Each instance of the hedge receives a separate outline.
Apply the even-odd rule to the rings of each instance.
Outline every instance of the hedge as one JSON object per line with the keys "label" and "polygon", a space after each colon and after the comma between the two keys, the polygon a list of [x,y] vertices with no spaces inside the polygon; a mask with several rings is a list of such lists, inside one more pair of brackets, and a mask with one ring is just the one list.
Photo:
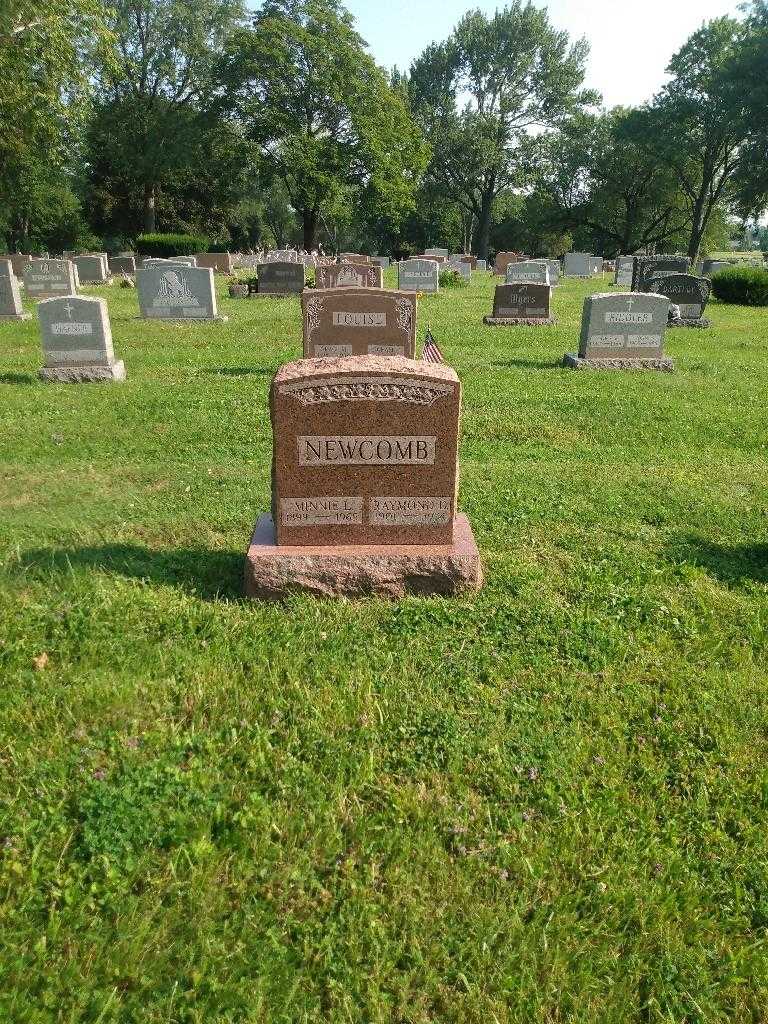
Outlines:
{"label": "hedge", "polygon": [[723,302],[751,306],[768,306],[768,269],[744,267],[734,267],[716,272],[712,277],[712,290],[714,295]]}
{"label": "hedge", "polygon": [[209,241],[206,237],[187,234],[157,233],[141,234],[136,240],[136,251],[138,256],[166,257],[194,255],[208,250]]}

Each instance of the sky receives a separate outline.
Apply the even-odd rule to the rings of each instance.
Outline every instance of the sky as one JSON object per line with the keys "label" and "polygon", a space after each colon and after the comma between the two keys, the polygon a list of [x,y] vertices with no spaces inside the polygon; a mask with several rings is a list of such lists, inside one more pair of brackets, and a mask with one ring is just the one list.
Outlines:
{"label": "sky", "polygon": [[[725,14],[737,15],[741,0],[534,0],[536,6],[548,8],[551,22],[556,28],[566,30],[572,38],[586,37],[592,45],[586,86],[601,92],[606,107],[641,104],[650,99],[665,81],[665,69],[672,55],[703,22]],[[430,43],[444,40],[466,9],[478,8],[489,14],[504,6],[504,0],[346,0],[345,5],[356,17],[358,30],[366,40],[377,63],[388,69],[394,66],[406,71],[412,60]]]}

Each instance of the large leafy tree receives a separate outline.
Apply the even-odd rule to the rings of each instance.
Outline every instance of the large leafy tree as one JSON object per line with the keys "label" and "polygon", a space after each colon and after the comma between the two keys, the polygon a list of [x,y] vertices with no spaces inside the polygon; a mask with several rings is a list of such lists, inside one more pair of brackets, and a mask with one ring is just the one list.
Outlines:
{"label": "large leafy tree", "polygon": [[745,68],[743,63],[744,25],[735,19],[724,17],[710,22],[694,33],[672,59],[667,70],[672,78],[655,99],[651,109],[652,129],[646,136],[646,150],[672,170],[687,207],[690,223],[687,250],[692,262],[697,260],[711,220],[718,208],[735,204],[739,196],[739,185],[747,176],[748,146],[753,130],[747,107]]}
{"label": "large leafy tree", "polygon": [[588,47],[584,40],[571,45],[567,34],[551,27],[546,12],[520,0],[516,0],[490,17],[477,10],[466,13],[446,43],[430,45],[411,67],[409,85],[414,110],[434,150],[429,172],[439,190],[459,203],[476,223],[476,252],[486,258],[497,197],[525,182],[521,153],[530,129],[556,129],[583,106],[597,101],[597,95],[582,90]]}
{"label": "large leafy tree", "polygon": [[302,223],[304,247],[314,248],[323,212],[336,207],[350,190],[365,200],[374,199],[381,213],[397,220],[411,207],[418,176],[426,162],[426,148],[398,89],[394,89],[367,51],[350,15],[336,0],[266,0],[247,31],[241,33],[231,53],[228,77],[249,135],[261,148],[263,172],[281,181]]}
{"label": "large leafy tree", "polygon": [[78,220],[77,201],[71,187],[71,171],[79,153],[79,142],[89,89],[88,70],[94,59],[107,62],[110,41],[105,22],[105,11],[101,0],[48,0],[43,5],[36,0],[4,0],[0,5],[0,204],[0,221],[12,244],[25,245],[55,219],[55,207],[66,208],[74,221]]}
{"label": "large leafy tree", "polygon": [[116,61],[100,68],[100,97],[90,143],[93,162],[99,169],[95,186],[100,189],[109,178],[127,181],[140,193],[142,226],[149,231],[155,230],[159,193],[201,167],[201,158],[216,154],[217,123],[223,117],[219,71],[220,58],[234,31],[244,23],[245,14],[242,0],[111,0],[110,28],[116,41]]}

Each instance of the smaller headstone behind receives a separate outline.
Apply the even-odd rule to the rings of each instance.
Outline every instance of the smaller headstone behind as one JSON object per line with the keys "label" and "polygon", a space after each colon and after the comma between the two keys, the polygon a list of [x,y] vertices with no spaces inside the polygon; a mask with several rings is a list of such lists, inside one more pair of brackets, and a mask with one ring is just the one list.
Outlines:
{"label": "smaller headstone behind", "polygon": [[90,254],[75,257],[75,264],[77,268],[78,277],[80,284],[104,284],[109,282],[109,275],[106,254]]}
{"label": "smaller headstone behind", "polygon": [[565,254],[563,274],[567,277],[588,277],[592,276],[592,261],[594,258],[590,254],[575,252],[571,252]]}
{"label": "smaller headstone behind", "polygon": [[258,267],[258,288],[257,295],[282,296],[301,294],[305,286],[306,269],[304,263],[271,262],[263,264]]}
{"label": "smaller headstone behind", "polygon": [[0,258],[0,320],[20,320],[27,319],[28,315],[24,313],[21,301],[19,285],[10,258]]}
{"label": "smaller headstone behind", "polygon": [[635,257],[634,262],[632,292],[644,292],[649,290],[648,283],[651,278],[663,273],[689,274],[691,262],[689,258],[675,255],[658,255],[656,256]]}
{"label": "smaller headstone behind", "polygon": [[371,262],[371,258],[367,255],[356,253],[341,253],[339,258],[342,263],[367,264]]}
{"label": "smaller headstone behind", "polygon": [[471,281],[472,273],[472,264],[463,258],[451,258],[447,265],[449,269],[458,273],[467,281]]}
{"label": "smaller headstone behind", "polygon": [[551,287],[547,284],[522,282],[497,285],[495,289],[493,315],[484,319],[484,324],[492,326],[514,326],[518,325],[535,326],[546,326],[556,323],[551,314]]}
{"label": "smaller headstone behind", "polygon": [[708,277],[721,270],[728,269],[730,268],[731,264],[726,261],[716,260],[710,260],[712,259],[703,261],[702,271],[702,275]]}
{"label": "smaller headstone behind", "polygon": [[22,277],[24,267],[33,259],[32,255],[15,253],[3,258],[6,258],[10,259],[14,274],[17,278],[21,279]]}
{"label": "smaller headstone behind", "polygon": [[106,301],[101,298],[68,296],[41,301],[37,308],[41,331],[44,365],[40,372],[40,379],[51,382],[78,383],[101,381],[116,381],[125,379],[125,368],[122,360],[115,360]]}
{"label": "smaller headstone behind", "polygon": [[634,270],[634,261],[636,259],[632,256],[618,256],[615,262],[614,279],[614,285],[623,289],[631,289]]}
{"label": "smaller headstone behind", "polygon": [[530,283],[550,285],[549,268],[547,263],[538,263],[531,261],[526,262],[512,263],[508,265],[506,272],[506,283],[526,282]]}
{"label": "smaller headstone behind", "polygon": [[446,261],[449,259],[449,249],[445,248],[430,248],[425,250],[424,255],[426,257],[439,257]]}
{"label": "smaller headstone behind", "polygon": [[671,371],[674,367],[671,359],[665,357],[663,346],[668,317],[669,303],[668,297],[651,293],[606,293],[589,296],[584,302],[579,354],[566,354],[563,365],[576,369],[647,369]]}
{"label": "smaller headstone behind", "polygon": [[135,276],[136,268],[135,258],[131,256],[116,256],[108,259],[108,264],[109,272],[115,276],[124,275]]}
{"label": "smaller headstone behind", "polygon": [[439,292],[439,263],[432,259],[410,259],[398,263],[398,290],[415,292],[434,293]]}
{"label": "smaller headstone behind", "polygon": [[197,267],[210,269],[217,274],[222,274],[231,275],[233,271],[231,254],[228,252],[219,252],[217,253],[199,253],[195,255]]}
{"label": "smaller headstone behind", "polygon": [[205,320],[226,319],[218,317],[214,285],[213,272],[210,268],[193,268],[166,265],[145,267],[138,270],[136,277],[141,317],[153,319],[194,319]]}
{"label": "smaller headstone behind", "polygon": [[383,269],[379,266],[368,264],[341,263],[316,268],[316,287],[320,289],[341,288],[383,288]]}
{"label": "smaller headstone behind", "polygon": [[27,295],[31,299],[40,299],[77,294],[77,283],[74,264],[68,260],[40,260],[34,259],[24,269],[24,284]]}
{"label": "smaller headstone behind", "polygon": [[344,357],[366,355],[415,357],[417,301],[413,294],[379,289],[349,289],[307,290],[302,297],[304,357],[309,358]]}
{"label": "smaller headstone behind", "polygon": [[711,293],[712,283],[707,279],[685,274],[666,274],[661,278],[651,278],[648,284],[651,291],[668,297],[671,304],[679,311],[679,316],[669,322],[674,326],[684,326],[705,328],[710,326],[710,321],[704,317],[704,312]]}
{"label": "smaller headstone behind", "polygon": [[372,262],[373,262],[377,265],[383,269],[388,269],[390,266],[390,257],[377,256],[372,258]]}

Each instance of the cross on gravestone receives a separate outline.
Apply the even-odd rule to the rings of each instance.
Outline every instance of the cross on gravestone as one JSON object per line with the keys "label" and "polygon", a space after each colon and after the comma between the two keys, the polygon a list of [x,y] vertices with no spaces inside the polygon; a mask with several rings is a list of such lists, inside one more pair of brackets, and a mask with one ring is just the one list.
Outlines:
{"label": "cross on gravestone", "polygon": [[274,261],[276,262],[262,264],[257,268],[258,280],[258,289],[255,296],[265,296],[280,297],[292,295],[299,295],[303,292],[306,282],[306,269],[304,264],[299,262],[293,263]]}
{"label": "cross on gravestone", "polygon": [[111,281],[109,273],[106,254],[100,253],[76,256],[74,260],[80,284],[107,284]]}
{"label": "cross on gravestone", "polygon": [[546,326],[556,323],[550,312],[551,289],[548,284],[530,283],[526,281],[495,286],[493,316],[483,318],[485,324],[491,326]]}
{"label": "cross on gravestone", "polygon": [[509,284],[519,282],[523,282],[550,285],[549,268],[546,263],[536,263],[532,261],[526,261],[524,262],[512,263],[507,266],[506,275],[506,283]]}
{"label": "cross on gravestone", "polygon": [[383,288],[383,271],[381,267],[370,264],[362,264],[343,263],[317,268],[315,273],[316,287],[320,289],[347,288],[357,287],[362,288]]}
{"label": "cross on gravestone", "polygon": [[580,345],[578,355],[568,353],[564,358],[564,366],[576,369],[647,369],[671,371],[674,367],[672,360],[664,355],[663,345],[669,310],[668,297],[651,293],[605,293],[590,296],[584,301]]}
{"label": "cross on gravestone", "polygon": [[203,268],[210,269],[216,274],[222,274],[231,275],[233,271],[232,264],[232,258],[230,252],[219,252],[217,253],[198,253],[195,255],[197,268]]}
{"label": "cross on gravestone", "polygon": [[409,259],[398,263],[398,288],[402,291],[411,291],[427,293],[434,293],[439,292],[439,263],[432,259]]}
{"label": "cross on gravestone", "polygon": [[177,266],[170,267],[166,265],[139,268],[136,276],[140,316],[147,319],[214,320],[227,320],[218,316],[213,274],[210,268],[192,268]]}
{"label": "cross on gravestone", "polygon": [[673,255],[656,255],[658,256],[635,257],[634,262],[632,292],[644,292],[648,290],[648,282],[651,277],[657,276],[661,273],[689,273],[691,262],[689,258]]}
{"label": "cross on gravestone", "polygon": [[310,358],[322,358],[370,355],[414,357],[417,321],[417,300],[413,293],[367,289],[352,288],[308,291],[302,297],[303,336],[304,356]]}
{"label": "cross on gravestone", "polygon": [[270,397],[273,436],[272,515],[260,518],[246,560],[246,593],[250,596],[279,597],[296,590],[328,595],[375,594],[397,598],[409,592],[453,594],[480,587],[482,580],[478,551],[467,519],[456,512],[461,386],[454,370],[445,365],[407,359],[364,356],[340,359],[300,360],[283,366],[273,380]]}
{"label": "cross on gravestone", "polygon": [[44,363],[39,375],[42,380],[49,382],[78,383],[122,380],[126,377],[123,361],[115,359],[106,301],[101,298],[68,296],[42,300],[37,307],[41,335]]}
{"label": "cross on gravestone", "polygon": [[24,313],[21,300],[18,281],[14,272],[12,263],[9,258],[0,258],[0,320],[27,320],[29,315]]}
{"label": "cross on gravestone", "polygon": [[677,274],[671,273],[660,277],[652,277],[647,284],[652,292],[666,296],[679,313],[679,317],[671,321],[673,326],[710,327],[710,321],[703,316],[712,288],[711,282],[707,279],[685,274]]}
{"label": "cross on gravestone", "polygon": [[41,299],[66,295],[76,295],[78,288],[74,264],[68,260],[41,260],[35,259],[25,266],[23,275],[25,291],[30,299]]}

